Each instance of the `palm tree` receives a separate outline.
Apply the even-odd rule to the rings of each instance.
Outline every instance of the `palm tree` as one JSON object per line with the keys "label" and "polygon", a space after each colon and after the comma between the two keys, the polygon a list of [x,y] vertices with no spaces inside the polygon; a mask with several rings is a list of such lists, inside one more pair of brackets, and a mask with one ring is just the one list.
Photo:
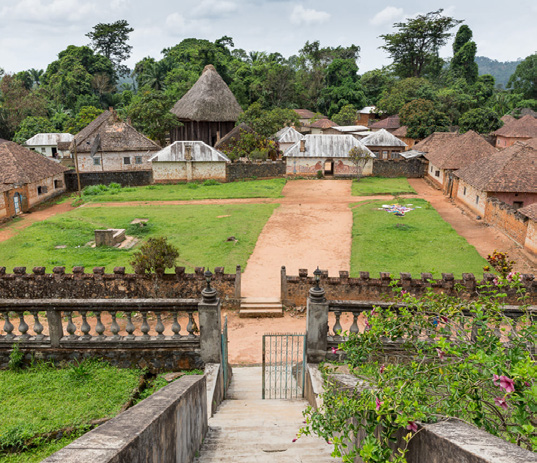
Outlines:
{"label": "palm tree", "polygon": [[39,87],[41,84],[41,80],[43,76],[44,72],[44,70],[40,70],[32,68],[28,71],[32,79],[34,88],[35,87]]}

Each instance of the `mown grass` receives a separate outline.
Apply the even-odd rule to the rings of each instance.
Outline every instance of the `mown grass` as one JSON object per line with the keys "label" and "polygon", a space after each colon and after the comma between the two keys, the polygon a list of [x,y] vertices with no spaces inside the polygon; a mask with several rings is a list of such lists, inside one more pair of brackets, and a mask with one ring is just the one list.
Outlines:
{"label": "mown grass", "polygon": [[352,196],[364,196],[390,194],[392,195],[403,194],[416,194],[416,192],[410,185],[407,178],[402,177],[398,178],[365,177],[358,180],[353,180],[352,187]]}
{"label": "mown grass", "polygon": [[249,198],[275,198],[282,197],[281,192],[287,180],[279,178],[277,179],[233,182],[221,184],[217,182],[209,181],[201,183],[173,184],[156,184],[142,187],[108,188],[86,187],[83,192],[83,199],[87,202],[132,201],[162,201],[185,200],[218,199]]}
{"label": "mown grass", "polygon": [[399,200],[403,204],[414,204],[410,207],[421,207],[407,213],[403,218],[378,209],[387,201],[373,201],[357,205],[353,209],[353,221],[351,265],[351,274],[357,278],[360,271],[370,271],[373,277],[378,277],[378,272],[390,272],[399,277],[399,272],[409,272],[418,278],[422,272],[430,272],[436,277],[440,277],[442,273],[453,273],[460,278],[465,273],[483,274],[483,266],[487,264],[486,260],[479,255],[475,248],[467,243],[436,211],[426,200],[417,199]]}
{"label": "mown grass", "polygon": [[[277,205],[273,204],[257,204],[253,205],[203,205],[123,207],[104,207],[79,208],[73,211],[47,219],[22,230],[15,236],[0,244],[0,265],[11,269],[16,266],[25,266],[29,269],[35,266],[45,266],[49,272],[55,266],[65,266],[69,271],[74,266],[85,266],[89,271],[96,266],[105,266],[109,273],[116,266],[125,266],[131,272],[130,260],[139,245],[130,250],[121,250],[114,248],[92,248],[85,245],[94,239],[94,230],[102,228],[125,228],[128,235],[137,237],[142,241],[153,236],[166,236],[179,250],[178,266],[184,266],[190,271],[199,266],[207,267],[223,266],[233,273],[236,265],[244,267],[255,246],[259,233]],[[149,218],[148,226],[130,225],[131,221],[136,218]],[[226,241],[233,235],[238,241]],[[55,246],[67,246],[63,249],[56,249]]]}
{"label": "mown grass", "polygon": [[[91,421],[115,416],[129,399],[134,389],[138,386],[142,371],[138,369],[118,369],[98,360],[88,360],[78,365],[59,369],[50,364],[38,363],[30,368],[17,371],[6,370],[0,372],[0,394],[2,410],[2,420],[0,420],[0,460],[12,463],[39,461],[72,441],[88,430]],[[61,430],[71,426],[76,430],[73,434],[64,436],[58,441],[47,442],[43,439],[35,441],[43,434]],[[25,446],[33,440],[38,446],[25,450]],[[21,453],[6,453],[14,448],[19,448]]]}

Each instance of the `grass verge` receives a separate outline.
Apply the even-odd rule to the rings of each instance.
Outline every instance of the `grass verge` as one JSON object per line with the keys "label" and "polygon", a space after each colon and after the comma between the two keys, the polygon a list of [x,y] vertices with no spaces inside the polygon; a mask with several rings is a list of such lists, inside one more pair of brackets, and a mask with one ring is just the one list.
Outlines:
{"label": "grass verge", "polygon": [[353,180],[352,187],[352,196],[359,196],[381,195],[388,194],[393,195],[402,194],[416,194],[416,192],[410,185],[407,178],[402,177],[398,178],[365,177],[364,177],[358,180]]}
{"label": "grass verge", "polygon": [[[223,266],[232,272],[236,265],[244,267],[255,246],[258,236],[277,204],[255,204],[251,205],[204,205],[121,207],[80,208],[35,224],[22,230],[15,236],[0,243],[0,265],[11,269],[16,266],[25,266],[30,269],[35,266],[46,266],[50,272],[54,266],[65,266],[69,271],[74,266],[82,266],[91,269],[96,266],[105,266],[110,273],[115,266],[125,266],[131,272],[132,254],[139,246],[129,250],[102,247],[94,248],[85,245],[94,239],[94,230],[102,228],[125,228],[128,235],[144,240],[153,236],[166,236],[179,250],[178,266],[185,266],[190,272],[197,266]],[[136,218],[150,219],[145,227],[129,224]],[[237,241],[226,241],[233,235]],[[60,249],[56,246],[66,246]]]}
{"label": "grass verge", "polygon": [[355,277],[359,276],[359,271],[368,271],[376,278],[379,272],[390,272],[398,276],[399,272],[410,272],[416,278],[423,272],[430,272],[436,277],[440,277],[442,273],[454,273],[459,279],[463,273],[483,274],[483,266],[487,264],[486,260],[479,255],[475,248],[467,243],[437,212],[426,200],[417,199],[399,200],[403,204],[412,204],[416,209],[407,213],[403,218],[379,209],[386,201],[374,201],[356,205],[353,209],[353,222],[351,264],[351,274]]}

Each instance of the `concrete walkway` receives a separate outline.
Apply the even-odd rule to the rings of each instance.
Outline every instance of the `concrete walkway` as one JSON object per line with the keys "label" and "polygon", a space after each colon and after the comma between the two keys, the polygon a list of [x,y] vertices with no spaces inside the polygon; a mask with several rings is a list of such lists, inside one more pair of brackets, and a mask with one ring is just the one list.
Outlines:
{"label": "concrete walkway", "polygon": [[278,462],[284,463],[307,462],[316,463],[341,461],[331,457],[332,446],[320,438],[308,436],[301,437],[296,442],[292,442],[304,420],[302,412],[307,406],[306,400],[261,400],[261,367],[233,368],[233,379],[227,394],[227,399],[222,403],[217,412],[209,421],[209,432],[205,439],[196,463],[221,462],[243,463],[261,462]]}

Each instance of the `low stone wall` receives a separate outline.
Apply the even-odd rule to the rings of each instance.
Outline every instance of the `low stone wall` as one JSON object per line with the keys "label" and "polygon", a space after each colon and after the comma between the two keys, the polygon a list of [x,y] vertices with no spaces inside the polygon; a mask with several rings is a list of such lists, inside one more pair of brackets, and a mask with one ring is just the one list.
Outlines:
{"label": "low stone wall", "polygon": [[[148,185],[153,183],[153,173],[150,169],[143,171],[120,171],[102,172],[80,173],[81,188],[88,186],[101,184],[108,185],[111,183],[117,183],[124,187],[127,186],[141,186]],[[78,185],[77,176],[75,171],[69,171],[65,173],[65,181],[67,191],[72,192],[78,190]]]}
{"label": "low stone wall", "polygon": [[244,162],[228,163],[226,166],[226,174],[228,182],[232,182],[237,180],[255,177],[258,178],[267,178],[284,177],[286,173],[286,165],[285,161],[269,161],[261,163],[242,163]]}
{"label": "low stone wall", "polygon": [[[477,295],[476,289],[479,285],[492,282],[496,276],[486,272],[482,278],[470,273],[464,273],[462,279],[455,279],[453,274],[444,273],[441,279],[434,279],[430,273],[422,273],[421,278],[415,279],[408,273],[401,273],[399,278],[392,277],[390,273],[380,273],[379,278],[372,278],[368,272],[360,272],[360,278],[350,278],[348,271],[339,271],[339,277],[329,277],[328,272],[323,270],[320,285],[326,292],[326,299],[333,300],[380,301],[392,298],[394,293],[391,283],[395,280],[397,287],[407,291],[416,296],[422,296],[430,286],[435,292],[441,292],[466,299],[471,299]],[[281,298],[284,305],[293,306],[305,306],[309,289],[315,285],[314,276],[308,276],[308,269],[299,269],[299,276],[288,276],[284,267],[282,267],[281,280]],[[537,282],[532,275],[522,275],[522,281],[529,297],[527,302],[531,304],[537,304]],[[514,292],[508,295],[504,303],[518,304],[517,296]],[[465,289],[457,292],[456,285],[461,285]]]}
{"label": "low stone wall", "polygon": [[[0,299],[96,299],[100,298],[123,299],[166,298],[198,298],[206,284],[203,274],[205,268],[196,268],[193,274],[185,273],[185,267],[175,267],[175,274],[165,274],[156,280],[153,276],[126,274],[124,267],[116,267],[113,274],[105,274],[105,267],[95,267],[92,273],[85,273],[84,267],[74,267],[72,274],[65,274],[65,267],[55,267],[52,274],[45,273],[45,267],[34,267],[32,273],[28,274],[25,267],[15,267],[12,274],[6,274],[6,267],[0,267]],[[215,288],[224,308],[236,308],[240,306],[240,285],[241,273],[239,265],[235,274],[224,274],[224,267],[217,267],[211,284]]]}
{"label": "low stone wall", "polygon": [[425,175],[427,166],[427,162],[420,158],[408,159],[401,158],[399,159],[373,159],[373,169],[372,176],[393,178],[397,177],[418,178],[423,178]]}
{"label": "low stone wall", "polygon": [[89,432],[43,461],[45,463],[77,463],[81,462],[106,463],[190,463],[198,452],[208,429],[206,381],[205,376],[183,376],[130,409],[95,429]]}
{"label": "low stone wall", "polygon": [[484,219],[486,223],[492,225],[513,239],[522,246],[524,246],[526,238],[529,219],[520,213],[512,206],[495,198],[488,198],[485,207]]}

